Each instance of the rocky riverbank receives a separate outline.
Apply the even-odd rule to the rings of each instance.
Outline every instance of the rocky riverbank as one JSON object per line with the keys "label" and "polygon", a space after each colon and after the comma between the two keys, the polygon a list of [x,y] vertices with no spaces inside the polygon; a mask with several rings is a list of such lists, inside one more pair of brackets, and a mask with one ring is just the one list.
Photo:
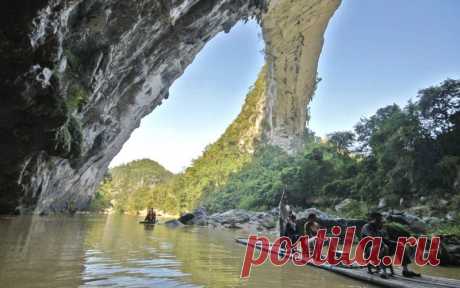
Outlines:
{"label": "rocky riverbank", "polygon": [[[218,213],[210,214],[203,208],[198,208],[192,213],[187,213],[176,219],[165,222],[165,225],[173,228],[192,225],[207,226],[212,229],[239,229],[249,233],[257,233],[276,237],[279,233],[279,209],[275,208],[271,210],[262,212],[249,211],[240,209],[234,209]],[[405,212],[382,212],[388,223],[388,228],[395,233],[407,233],[413,235],[430,235],[429,231],[431,223],[422,219],[415,215]],[[303,233],[303,225],[306,221],[307,216],[311,213],[315,213],[318,216],[319,224],[329,230],[333,226],[341,226],[343,231],[346,226],[356,226],[358,232],[366,222],[364,219],[347,219],[335,217],[315,208],[309,208],[307,209],[295,211],[297,218],[297,223],[300,233]],[[441,264],[446,265],[460,265],[460,238],[453,235],[441,235],[442,243],[440,254]]]}

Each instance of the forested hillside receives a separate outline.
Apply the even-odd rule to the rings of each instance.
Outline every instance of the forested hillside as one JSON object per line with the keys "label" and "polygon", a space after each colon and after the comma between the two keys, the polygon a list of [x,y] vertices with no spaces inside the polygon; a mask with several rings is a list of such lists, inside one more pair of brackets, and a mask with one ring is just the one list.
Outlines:
{"label": "forested hillside", "polygon": [[343,216],[362,217],[372,208],[411,210],[422,216],[442,216],[452,220],[459,219],[460,199],[460,81],[449,79],[438,85],[420,91],[415,99],[402,108],[395,104],[381,108],[369,118],[364,118],[350,131],[332,133],[325,139],[318,138],[311,130],[306,130],[303,150],[294,155],[288,155],[281,149],[260,143],[258,112],[263,107],[264,73],[263,72],[248,95],[242,111],[217,142],[208,146],[201,157],[193,161],[192,165],[182,173],[169,178],[170,173],[164,173],[163,181],[149,180],[122,181],[118,179],[135,179],[125,169],[117,168],[112,170],[112,180],[108,180],[102,185],[100,195],[109,189],[111,195],[117,195],[116,201],[123,210],[141,209],[150,206],[175,213],[190,210],[201,204],[212,212],[236,208],[263,210],[276,206],[284,188],[292,205],[302,207],[314,206],[330,210],[340,203]]}
{"label": "forested hillside", "polygon": [[151,206],[158,196],[152,193],[152,189],[171,178],[173,174],[155,161],[148,159],[137,160],[111,169],[105,177],[92,203],[91,209],[96,210],[100,210],[111,207],[120,212],[136,212]]}

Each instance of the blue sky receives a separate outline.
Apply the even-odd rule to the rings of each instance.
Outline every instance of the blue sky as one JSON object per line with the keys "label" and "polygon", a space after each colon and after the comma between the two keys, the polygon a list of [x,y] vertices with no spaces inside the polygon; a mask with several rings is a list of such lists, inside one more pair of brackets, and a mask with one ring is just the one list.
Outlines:
{"label": "blue sky", "polygon": [[[361,117],[370,116],[380,107],[394,103],[403,105],[410,98],[414,98],[419,89],[438,83],[447,78],[460,78],[460,0],[419,0],[415,1],[383,0],[364,1],[354,0],[344,0],[331,21],[325,35],[325,43],[319,65],[319,75],[322,79],[310,108],[311,118],[310,127],[320,135],[341,130],[350,130]],[[235,26],[229,34],[221,33],[209,42],[183,74],[170,89],[170,97],[163,104],[142,120],[141,127],[134,132],[119,154],[112,162],[111,166],[142,158],[152,158],[174,172],[180,171],[201,154],[205,146],[215,141],[238,114],[248,89],[254,82],[264,62],[261,51],[264,45],[260,35],[260,29],[255,22]]]}
{"label": "blue sky", "polygon": [[319,65],[319,76],[323,79],[311,105],[311,128],[322,135],[335,131],[351,129],[362,116],[371,116],[378,108],[394,103],[404,105],[409,98],[415,98],[418,90],[439,83],[448,77],[460,79],[460,0],[419,0],[415,1],[381,0],[364,1],[354,0],[344,0],[328,26],[325,37],[325,42]]}

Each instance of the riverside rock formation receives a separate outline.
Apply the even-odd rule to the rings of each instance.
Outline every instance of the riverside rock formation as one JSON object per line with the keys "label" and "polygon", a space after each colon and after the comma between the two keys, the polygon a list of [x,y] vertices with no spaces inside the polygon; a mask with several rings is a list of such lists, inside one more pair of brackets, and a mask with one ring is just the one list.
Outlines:
{"label": "riverside rock formation", "polygon": [[80,209],[87,206],[110,162],[140,123],[141,119],[168,98],[168,89],[210,39],[221,31],[228,32],[238,21],[256,17],[261,24],[266,44],[266,59],[268,67],[264,133],[268,142],[279,145],[288,151],[294,150],[303,131],[307,117],[306,108],[315,86],[317,64],[327,23],[339,4],[339,0],[139,0],[18,0],[13,2],[2,0],[0,23],[0,87],[2,94],[0,109],[1,160],[0,183],[0,213],[28,212],[43,213]]}

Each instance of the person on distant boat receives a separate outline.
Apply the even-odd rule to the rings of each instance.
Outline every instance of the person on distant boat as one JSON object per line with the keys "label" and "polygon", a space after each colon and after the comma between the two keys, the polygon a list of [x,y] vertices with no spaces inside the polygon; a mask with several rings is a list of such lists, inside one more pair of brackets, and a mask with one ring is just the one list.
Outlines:
{"label": "person on distant boat", "polygon": [[[396,247],[397,242],[392,240],[388,239],[387,234],[383,227],[384,222],[383,217],[380,213],[376,212],[370,212],[368,223],[363,226],[361,230],[361,236],[364,237],[368,236],[373,237],[382,237],[383,243],[381,248],[379,257],[394,254]],[[420,277],[421,275],[412,271],[408,270],[408,265],[411,262],[408,253],[404,253],[404,256],[402,260],[402,275],[405,277],[413,277],[415,276]],[[382,265],[383,271],[381,275],[382,278],[388,278],[386,271],[386,266]],[[370,257],[370,245],[368,245],[365,250],[366,257]],[[369,273],[373,275],[372,266],[369,264],[367,268]],[[394,273],[393,268],[394,267],[390,266],[391,275],[395,274]],[[380,269],[380,267],[377,267],[377,273]]]}
{"label": "person on distant boat", "polygon": [[148,211],[148,213],[145,219],[145,222],[152,223],[156,223],[156,214],[153,208],[149,208]]}
{"label": "person on distant boat", "polygon": [[308,238],[309,248],[312,250],[314,246],[315,238],[316,240],[317,233],[320,228],[317,217],[315,213],[310,213],[307,218],[307,220],[305,224],[304,225],[304,235],[308,236]]}

